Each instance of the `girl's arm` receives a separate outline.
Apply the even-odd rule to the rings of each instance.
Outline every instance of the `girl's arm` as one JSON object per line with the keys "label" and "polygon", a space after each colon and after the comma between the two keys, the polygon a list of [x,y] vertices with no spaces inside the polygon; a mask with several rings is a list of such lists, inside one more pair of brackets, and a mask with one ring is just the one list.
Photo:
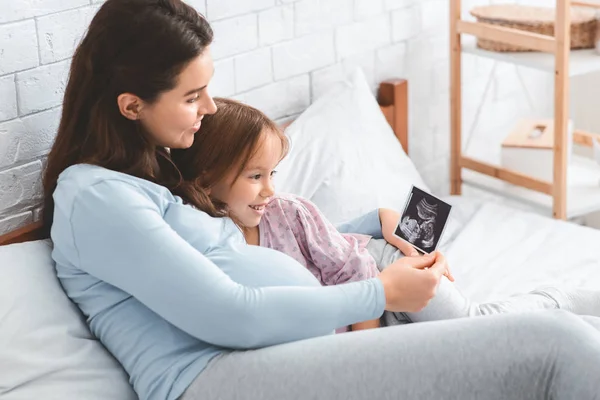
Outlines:
{"label": "girl's arm", "polygon": [[[170,323],[202,341],[230,348],[253,348],[283,343],[328,334],[338,327],[378,317],[382,314],[386,301],[382,283],[378,278],[341,286],[321,287],[247,287],[234,282],[221,269],[183,239],[165,221],[169,208],[163,209],[147,193],[133,184],[117,180],[103,180],[84,188],[74,188],[64,183],[64,192],[58,195],[72,196],[65,191],[80,190],[71,204],[63,204],[69,216],[73,247],[69,262],[80,269],[128,293]],[[201,229],[206,217],[202,212],[193,210],[181,224],[194,225]],[[268,256],[259,262],[273,262]],[[212,236],[218,237],[222,232],[210,232]]]}
{"label": "girl's arm", "polygon": [[382,232],[382,228],[378,209],[373,210],[373,211],[347,222],[340,224],[336,227],[339,232],[344,233],[357,233],[371,236],[379,239],[383,238]]}

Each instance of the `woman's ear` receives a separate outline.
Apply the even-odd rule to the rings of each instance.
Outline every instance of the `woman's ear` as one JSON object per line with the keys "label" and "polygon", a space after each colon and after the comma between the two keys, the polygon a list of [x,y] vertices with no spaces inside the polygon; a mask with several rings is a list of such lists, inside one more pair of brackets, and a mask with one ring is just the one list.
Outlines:
{"label": "woman's ear", "polygon": [[142,110],[143,105],[143,101],[137,96],[130,93],[123,93],[118,96],[117,101],[120,112],[123,116],[131,120],[136,120],[140,119],[140,115]]}

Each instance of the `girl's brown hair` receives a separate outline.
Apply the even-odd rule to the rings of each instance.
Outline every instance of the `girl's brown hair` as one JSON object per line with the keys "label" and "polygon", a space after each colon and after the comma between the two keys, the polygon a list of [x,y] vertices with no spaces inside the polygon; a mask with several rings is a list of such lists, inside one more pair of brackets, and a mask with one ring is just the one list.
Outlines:
{"label": "girl's brown hair", "polygon": [[[176,87],[178,75],[188,63],[201,54],[212,41],[213,33],[206,19],[180,0],[107,0],[95,15],[72,60],[69,77],[64,96],[61,120],[54,144],[49,154],[43,183],[45,200],[44,223],[48,231],[52,222],[54,206],[52,197],[59,175],[69,166],[80,163],[89,163],[149,180],[170,188],[176,187],[181,179],[166,150],[151,145],[139,124],[124,117],[119,110],[116,98],[123,93],[133,93],[149,104],[154,103],[160,94]],[[204,200],[193,193],[187,201],[199,207]]]}
{"label": "girl's brown hair", "polygon": [[[196,135],[193,145],[187,149],[172,149],[171,154],[172,160],[181,172],[185,183],[173,191],[177,194],[193,191],[199,192],[204,197],[207,190],[225,179],[233,173],[237,177],[244,169],[254,154],[258,151],[263,133],[267,132],[277,135],[282,145],[282,159],[287,152],[289,145],[287,138],[278,126],[263,113],[257,109],[234,100],[222,98],[213,98],[218,109],[215,114],[204,116],[201,128]],[[226,206],[213,198],[213,203],[199,208],[213,216],[226,216]]]}

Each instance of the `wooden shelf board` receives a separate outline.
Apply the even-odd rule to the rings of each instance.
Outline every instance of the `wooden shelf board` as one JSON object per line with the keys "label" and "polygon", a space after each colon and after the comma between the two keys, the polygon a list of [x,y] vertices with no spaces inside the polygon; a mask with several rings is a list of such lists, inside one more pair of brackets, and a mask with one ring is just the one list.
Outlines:
{"label": "wooden shelf board", "polygon": [[[582,216],[591,212],[600,211],[600,166],[594,161],[574,154],[569,165],[567,175],[567,218],[570,219]],[[494,193],[524,202],[526,204],[542,209],[546,215],[552,216],[552,197],[504,182],[463,168],[462,173],[464,183],[480,189],[488,190]]]}
{"label": "wooden shelf board", "polygon": [[[493,59],[500,61],[553,73],[554,73],[554,55],[540,52],[525,52],[503,53],[484,50],[477,48],[473,36],[463,39],[462,48],[463,53],[475,55]],[[573,50],[570,52],[569,75],[572,76],[584,75],[593,72],[600,71],[600,55],[593,49],[587,49],[583,50]]]}

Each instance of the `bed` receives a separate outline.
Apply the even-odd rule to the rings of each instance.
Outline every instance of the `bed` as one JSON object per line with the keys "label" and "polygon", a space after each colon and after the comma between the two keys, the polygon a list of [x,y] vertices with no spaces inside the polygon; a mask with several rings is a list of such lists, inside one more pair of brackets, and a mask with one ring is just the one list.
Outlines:
{"label": "bed", "polygon": [[[296,193],[312,200],[335,224],[380,206],[401,208],[412,185],[429,190],[408,156],[408,83],[404,80],[385,81],[379,86],[377,102],[361,72],[358,70],[314,103],[285,129],[292,142],[290,154],[281,164],[276,184],[279,191]],[[83,317],[63,293],[55,276],[50,256],[51,244],[43,235],[40,224],[35,223],[0,237],[0,400],[71,398],[84,400],[117,399],[136,399],[125,372],[88,330]],[[548,218],[495,203],[460,197],[446,197],[453,209],[440,246],[447,256],[458,286],[466,294],[479,301],[493,300],[515,293],[524,292],[544,284],[567,283],[600,289],[600,231]]]}

